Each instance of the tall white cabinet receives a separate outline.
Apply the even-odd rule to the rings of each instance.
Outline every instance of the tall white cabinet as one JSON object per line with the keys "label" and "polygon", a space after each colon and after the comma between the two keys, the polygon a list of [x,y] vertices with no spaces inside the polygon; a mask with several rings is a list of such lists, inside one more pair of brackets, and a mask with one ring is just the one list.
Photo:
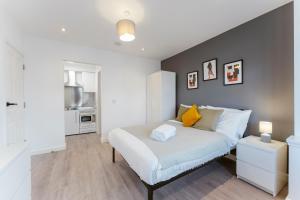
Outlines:
{"label": "tall white cabinet", "polygon": [[175,119],[176,105],[176,73],[174,72],[162,71],[158,71],[148,76],[147,81],[147,123],[151,123],[160,122],[171,119]]}

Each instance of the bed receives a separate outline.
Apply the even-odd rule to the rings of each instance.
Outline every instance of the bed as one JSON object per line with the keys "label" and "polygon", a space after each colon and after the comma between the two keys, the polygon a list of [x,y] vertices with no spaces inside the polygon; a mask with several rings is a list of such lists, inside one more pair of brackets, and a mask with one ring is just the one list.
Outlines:
{"label": "bed", "polygon": [[152,139],[149,136],[153,128],[157,127],[160,124],[156,124],[114,129],[109,134],[109,141],[113,148],[113,153],[112,158],[115,163],[115,152],[116,150],[122,155],[129,165],[140,178],[148,190],[148,200],[153,200],[153,191],[199,168],[207,163],[230,153],[231,150],[235,148],[238,140],[229,138],[226,135],[215,132],[201,130],[189,127],[183,127],[181,123],[174,120],[164,122],[176,127],[176,136],[165,142],[159,142]]}

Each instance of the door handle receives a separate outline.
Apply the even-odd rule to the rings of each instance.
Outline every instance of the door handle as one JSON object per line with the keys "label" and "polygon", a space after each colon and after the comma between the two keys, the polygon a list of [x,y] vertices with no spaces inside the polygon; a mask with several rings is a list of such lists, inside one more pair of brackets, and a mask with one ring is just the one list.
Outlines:
{"label": "door handle", "polygon": [[7,107],[12,106],[17,106],[18,104],[17,103],[7,102],[6,105]]}

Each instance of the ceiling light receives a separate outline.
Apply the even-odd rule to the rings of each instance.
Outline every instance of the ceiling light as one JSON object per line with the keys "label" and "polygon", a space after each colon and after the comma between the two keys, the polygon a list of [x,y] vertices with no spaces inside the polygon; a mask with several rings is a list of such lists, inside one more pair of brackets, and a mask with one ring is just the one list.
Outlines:
{"label": "ceiling light", "polygon": [[62,28],[61,30],[62,32],[66,32],[66,28]]}
{"label": "ceiling light", "polygon": [[128,19],[123,19],[117,22],[117,30],[120,40],[125,42],[129,42],[134,40],[135,38],[135,23],[132,21]]}
{"label": "ceiling light", "polygon": [[145,48],[141,48],[141,51],[145,51]]}

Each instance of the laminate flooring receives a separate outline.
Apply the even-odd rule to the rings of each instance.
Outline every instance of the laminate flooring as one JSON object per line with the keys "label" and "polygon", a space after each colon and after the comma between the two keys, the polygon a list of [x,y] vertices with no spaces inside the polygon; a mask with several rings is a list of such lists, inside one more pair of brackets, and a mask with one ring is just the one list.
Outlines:
{"label": "laminate flooring", "polygon": [[[146,199],[147,192],[144,186],[122,157],[118,153],[116,156],[117,162],[113,164],[111,158],[112,154],[112,150],[109,144],[102,144],[99,135],[95,134],[86,134],[82,135],[70,136],[66,138],[67,150],[34,156],[32,158],[32,200],[142,200]],[[236,178],[232,173],[235,169],[235,163],[224,159],[222,160],[213,162],[194,172],[154,192],[154,200],[270,200],[272,199],[281,200],[285,199],[287,192],[287,187],[284,188],[279,195],[275,198],[261,190],[247,183]]]}

